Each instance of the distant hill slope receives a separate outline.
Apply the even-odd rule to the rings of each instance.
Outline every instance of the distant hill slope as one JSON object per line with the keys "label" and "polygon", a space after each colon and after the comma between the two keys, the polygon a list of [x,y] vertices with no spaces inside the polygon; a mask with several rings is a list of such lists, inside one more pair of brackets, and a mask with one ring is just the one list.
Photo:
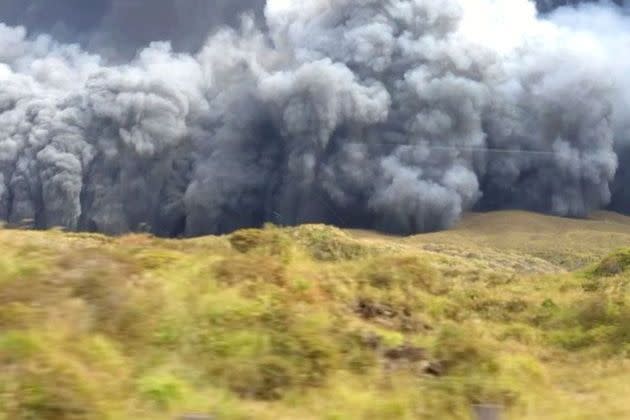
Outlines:
{"label": "distant hill slope", "polygon": [[[402,239],[378,235],[372,232],[358,231],[352,232],[356,237],[371,238],[380,237],[384,239],[395,240],[408,245],[414,245],[426,250],[431,250],[454,255],[473,255],[483,258],[484,253],[490,257],[497,253],[537,258],[548,262],[560,269],[575,269],[586,264],[592,263],[621,246],[630,246],[630,217],[611,212],[596,212],[588,219],[573,219],[557,217],[522,211],[501,211],[488,213],[469,213],[454,229],[434,233],[418,235]],[[549,270],[550,266],[539,266],[531,260],[533,270],[537,268]]]}
{"label": "distant hill slope", "polygon": [[452,231],[398,238],[367,231],[348,231],[320,225],[242,230],[226,236],[176,240],[139,235],[116,237],[48,231],[0,230],[0,420],[171,420],[188,413],[206,413],[219,420],[470,419],[471,403],[502,403],[510,420],[630,419],[628,392],[630,370],[630,219],[610,213],[598,213],[590,220],[568,220],[520,212],[470,214]]}

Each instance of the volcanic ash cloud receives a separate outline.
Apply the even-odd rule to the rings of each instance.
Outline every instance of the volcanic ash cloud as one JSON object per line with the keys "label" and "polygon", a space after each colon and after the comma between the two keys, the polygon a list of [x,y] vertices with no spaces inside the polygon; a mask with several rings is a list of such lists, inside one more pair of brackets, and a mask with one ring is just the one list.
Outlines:
{"label": "volcanic ash cloud", "polygon": [[268,0],[263,13],[245,15],[237,29],[216,26],[202,48],[191,54],[166,42],[154,42],[130,59],[99,55],[75,44],[61,44],[48,35],[28,35],[24,28],[0,25],[0,218],[14,225],[29,221],[39,228],[57,226],[110,233],[145,230],[164,235],[220,233],[269,221],[284,224],[319,222],[408,233],[448,228],[470,209],[523,208],[566,216],[582,216],[609,205],[629,209],[630,199],[623,189],[629,158],[630,60],[620,53],[630,42],[630,23],[619,8],[610,4],[563,8],[541,18],[533,2],[488,0]]}

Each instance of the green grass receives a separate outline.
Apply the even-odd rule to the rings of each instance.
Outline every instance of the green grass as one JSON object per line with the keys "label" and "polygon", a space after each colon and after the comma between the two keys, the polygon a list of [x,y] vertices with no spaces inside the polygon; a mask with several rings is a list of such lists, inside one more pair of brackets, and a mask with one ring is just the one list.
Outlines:
{"label": "green grass", "polygon": [[171,419],[186,413],[208,413],[224,419],[469,419],[471,403],[504,403],[510,419],[551,419],[630,418],[630,287],[630,252],[622,247],[630,243],[630,222],[623,217],[603,213],[588,221],[566,220],[516,212],[471,216],[453,231],[403,238],[317,226],[244,230],[228,236],[169,241],[139,234],[113,238],[98,235],[0,230],[0,419]]}

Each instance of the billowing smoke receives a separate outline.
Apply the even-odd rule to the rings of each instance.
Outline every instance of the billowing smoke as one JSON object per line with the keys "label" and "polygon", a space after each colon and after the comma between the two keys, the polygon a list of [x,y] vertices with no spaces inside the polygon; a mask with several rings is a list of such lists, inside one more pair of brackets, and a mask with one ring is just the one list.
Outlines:
{"label": "billowing smoke", "polygon": [[[535,0],[538,10],[544,13],[549,12],[553,10],[562,6],[576,6],[584,3],[597,2],[601,0]],[[624,4],[625,0],[603,0],[615,5],[620,6]]]}
{"label": "billowing smoke", "polygon": [[[28,10],[19,2],[11,0],[0,5],[0,19],[13,24],[33,18],[32,30],[0,24],[0,218],[10,223],[114,233],[141,230],[172,236],[225,232],[270,221],[282,224],[321,222],[407,233],[450,227],[464,212],[476,209],[522,208],[577,218],[606,206],[630,210],[630,194],[622,188],[630,178],[630,63],[624,52],[630,44],[630,16],[611,2],[561,8],[541,16],[531,0],[268,0],[265,6],[258,1],[102,0],[85,9],[61,7],[49,14],[38,9],[53,2],[32,1]],[[538,2],[549,9],[561,2]],[[251,10],[238,21],[241,10]]]}

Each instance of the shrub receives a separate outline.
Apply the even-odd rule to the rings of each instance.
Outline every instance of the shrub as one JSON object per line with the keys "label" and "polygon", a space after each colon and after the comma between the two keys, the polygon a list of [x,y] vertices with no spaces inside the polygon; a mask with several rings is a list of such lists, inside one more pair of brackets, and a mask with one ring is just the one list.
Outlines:
{"label": "shrub", "polygon": [[386,289],[399,288],[405,291],[409,291],[415,288],[420,289],[435,294],[442,294],[448,292],[449,286],[447,282],[442,279],[437,271],[428,262],[421,258],[414,256],[386,256],[376,258],[369,262],[367,266],[362,270],[361,276],[368,285],[380,289]]}
{"label": "shrub", "polygon": [[142,271],[133,259],[123,254],[89,249],[81,252],[66,255],[61,258],[60,265],[63,270],[60,276],[69,289],[68,294],[71,299],[80,299],[88,304],[91,315],[92,326],[95,331],[124,338],[126,343],[133,344],[148,339],[151,335],[164,304],[164,291],[156,278],[141,275]]}
{"label": "shrub", "polygon": [[447,323],[439,331],[435,345],[435,357],[441,362],[448,372],[454,372],[463,373],[473,371],[485,373],[492,373],[496,372],[497,368],[493,346],[488,342],[482,339],[479,335],[467,328],[451,323]]}
{"label": "shrub", "polygon": [[0,305],[0,329],[21,328],[25,328],[35,323],[41,316],[41,309],[39,310],[30,305],[20,302],[12,302],[6,304]]}
{"label": "shrub", "polygon": [[608,325],[615,323],[618,317],[616,305],[612,303],[606,295],[597,295],[579,301],[572,307],[575,319],[580,326],[586,329],[592,329],[599,326]]}
{"label": "shrub", "polygon": [[630,342],[630,328],[628,327],[630,319],[630,308],[623,302],[618,302],[613,300],[605,294],[599,294],[578,301],[562,312],[556,317],[549,334],[552,342],[569,350],[576,350],[597,345],[603,345],[614,352],[623,351],[623,345]]}
{"label": "shrub", "polygon": [[589,277],[585,279],[584,279],[581,284],[582,288],[585,292],[596,292],[602,289],[603,284],[602,283],[600,278],[596,277]]}
{"label": "shrub", "polygon": [[596,343],[595,338],[582,328],[580,327],[574,327],[572,328],[564,329],[551,332],[550,334],[551,342],[568,350],[578,350]]}
{"label": "shrub", "polygon": [[90,376],[90,369],[75,358],[51,352],[52,343],[44,343],[26,335],[13,334],[9,337],[3,336],[0,353],[11,352],[12,358],[0,361],[0,368],[3,372],[2,381],[5,386],[4,395],[0,395],[0,408],[12,419],[36,419],[49,420],[60,419],[77,420],[106,418],[106,410],[101,401],[98,385]]}
{"label": "shrub", "polygon": [[260,399],[265,400],[272,400],[281,398],[286,390],[292,386],[298,376],[292,363],[287,359],[274,355],[265,355],[257,359],[251,360],[244,360],[233,364],[230,370],[225,372],[228,385],[231,389],[243,397]]}
{"label": "shrub", "polygon": [[532,323],[537,326],[544,326],[552,322],[558,318],[562,314],[562,310],[552,299],[548,298],[542,302],[538,308],[536,308],[531,318]]}
{"label": "shrub", "polygon": [[519,342],[524,344],[531,345],[537,343],[539,339],[537,330],[529,325],[516,323],[518,324],[512,324],[506,327],[504,331],[501,335],[501,339],[513,339]]}
{"label": "shrub", "polygon": [[302,247],[305,248],[312,258],[319,261],[330,261],[353,260],[359,259],[370,255],[370,248],[358,241],[350,237],[342,231],[338,229],[321,225],[310,225],[294,229],[293,236]]}
{"label": "shrub", "polygon": [[400,289],[386,290],[381,290],[367,286],[357,292],[357,297],[354,307],[355,312],[364,319],[377,323],[383,326],[401,331],[410,332],[419,332],[424,330],[427,324],[425,317],[421,311],[423,308],[422,302],[417,291],[405,291]]}
{"label": "shrub", "polygon": [[238,231],[229,236],[229,241],[233,248],[237,251],[244,254],[253,253],[260,255],[281,257],[285,262],[290,258],[292,253],[291,246],[291,242],[287,236],[281,230],[272,226],[268,226],[264,229],[247,229]]}
{"label": "shrub", "polygon": [[154,270],[171,266],[175,263],[182,260],[186,255],[173,250],[155,249],[144,249],[133,256],[142,268],[150,270]]}
{"label": "shrub", "polygon": [[152,374],[141,377],[138,381],[137,386],[138,391],[142,397],[161,409],[168,409],[171,405],[182,397],[184,392],[182,382],[170,374],[159,373],[161,374]]}
{"label": "shrub", "polygon": [[[302,312],[299,305],[281,297],[247,298],[234,291],[208,296],[203,301],[203,306],[192,327],[194,334],[191,340],[199,365],[210,378],[216,378],[240,394],[263,399],[279,398],[281,393],[288,387],[317,387],[324,383],[332,370],[339,365],[340,346],[335,338],[335,329],[344,326],[336,322],[325,312]],[[279,369],[277,376],[272,370],[273,365]]]}
{"label": "shrub", "polygon": [[250,255],[244,256],[227,257],[215,264],[214,274],[217,280],[221,283],[230,286],[261,282],[278,286],[285,285],[287,280],[285,265],[272,257]]}
{"label": "shrub", "polygon": [[593,272],[595,275],[604,277],[618,275],[630,269],[630,249],[623,249],[603,259],[596,267]]}
{"label": "shrub", "polygon": [[130,370],[124,359],[109,340],[98,336],[89,336],[78,339],[66,337],[39,330],[6,332],[0,336],[0,419],[4,413],[9,419],[37,419],[47,420],[64,419],[79,420],[112,418],[108,414],[123,405],[123,401],[129,390],[127,381]]}
{"label": "shrub", "polygon": [[15,331],[9,331],[0,335],[0,364],[5,364],[14,363],[25,360],[41,351],[44,344],[36,335],[27,332]]}

